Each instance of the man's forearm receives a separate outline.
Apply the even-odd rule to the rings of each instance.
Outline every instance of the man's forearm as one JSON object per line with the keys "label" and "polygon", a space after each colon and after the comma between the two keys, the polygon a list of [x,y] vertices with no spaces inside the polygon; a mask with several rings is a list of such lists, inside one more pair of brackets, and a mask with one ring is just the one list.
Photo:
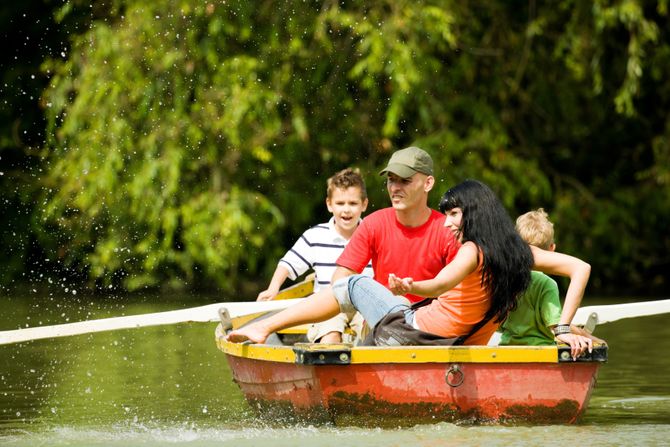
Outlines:
{"label": "man's forearm", "polygon": [[342,266],[337,266],[337,267],[331,279],[331,284],[334,284],[336,281],[345,277],[353,275],[359,273],[355,271]]}

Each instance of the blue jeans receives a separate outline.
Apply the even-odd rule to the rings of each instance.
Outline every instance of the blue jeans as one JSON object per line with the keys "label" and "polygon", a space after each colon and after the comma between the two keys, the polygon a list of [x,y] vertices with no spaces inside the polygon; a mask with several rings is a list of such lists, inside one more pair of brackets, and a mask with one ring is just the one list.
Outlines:
{"label": "blue jeans", "polygon": [[333,284],[332,291],[340,306],[341,312],[351,312],[358,310],[372,329],[383,317],[392,312],[405,311],[405,319],[408,324],[413,325],[414,319],[414,311],[410,309],[409,302],[405,297],[393,295],[388,289],[370,277],[359,275],[354,275],[340,279]]}

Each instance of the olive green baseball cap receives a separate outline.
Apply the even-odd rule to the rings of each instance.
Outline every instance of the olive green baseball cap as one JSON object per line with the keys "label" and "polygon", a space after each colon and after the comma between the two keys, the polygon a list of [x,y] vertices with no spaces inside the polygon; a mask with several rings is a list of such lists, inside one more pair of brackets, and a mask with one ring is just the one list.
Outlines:
{"label": "olive green baseball cap", "polygon": [[388,173],[392,173],[397,175],[402,178],[408,178],[419,172],[428,175],[433,175],[433,162],[431,156],[423,150],[417,147],[409,147],[393,153],[387,165],[378,175],[384,175]]}

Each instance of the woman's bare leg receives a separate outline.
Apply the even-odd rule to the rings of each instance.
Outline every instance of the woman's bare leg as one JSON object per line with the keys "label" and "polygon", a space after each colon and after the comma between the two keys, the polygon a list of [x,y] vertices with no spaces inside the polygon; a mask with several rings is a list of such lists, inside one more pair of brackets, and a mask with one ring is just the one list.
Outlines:
{"label": "woman's bare leg", "polygon": [[279,330],[298,325],[303,324],[323,321],[340,313],[340,307],[338,302],[333,295],[330,287],[319,291],[304,301],[288,308],[272,316],[230,332],[227,336],[226,340],[238,343],[248,340],[257,343],[264,343],[266,339],[270,334]]}

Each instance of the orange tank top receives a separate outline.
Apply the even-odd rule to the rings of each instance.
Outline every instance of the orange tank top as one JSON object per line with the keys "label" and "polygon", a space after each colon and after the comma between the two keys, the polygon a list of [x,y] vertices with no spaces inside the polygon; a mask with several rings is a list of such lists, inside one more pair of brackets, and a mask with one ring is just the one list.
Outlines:
{"label": "orange tank top", "polygon": [[[490,297],[487,291],[481,285],[482,272],[480,263],[477,269],[465,277],[461,283],[434,300],[428,305],[417,309],[415,316],[417,326],[420,330],[446,337],[454,337],[467,334],[473,326],[482,320],[490,305]],[[474,334],[466,340],[465,345],[486,345],[491,336],[500,324],[489,321]]]}

